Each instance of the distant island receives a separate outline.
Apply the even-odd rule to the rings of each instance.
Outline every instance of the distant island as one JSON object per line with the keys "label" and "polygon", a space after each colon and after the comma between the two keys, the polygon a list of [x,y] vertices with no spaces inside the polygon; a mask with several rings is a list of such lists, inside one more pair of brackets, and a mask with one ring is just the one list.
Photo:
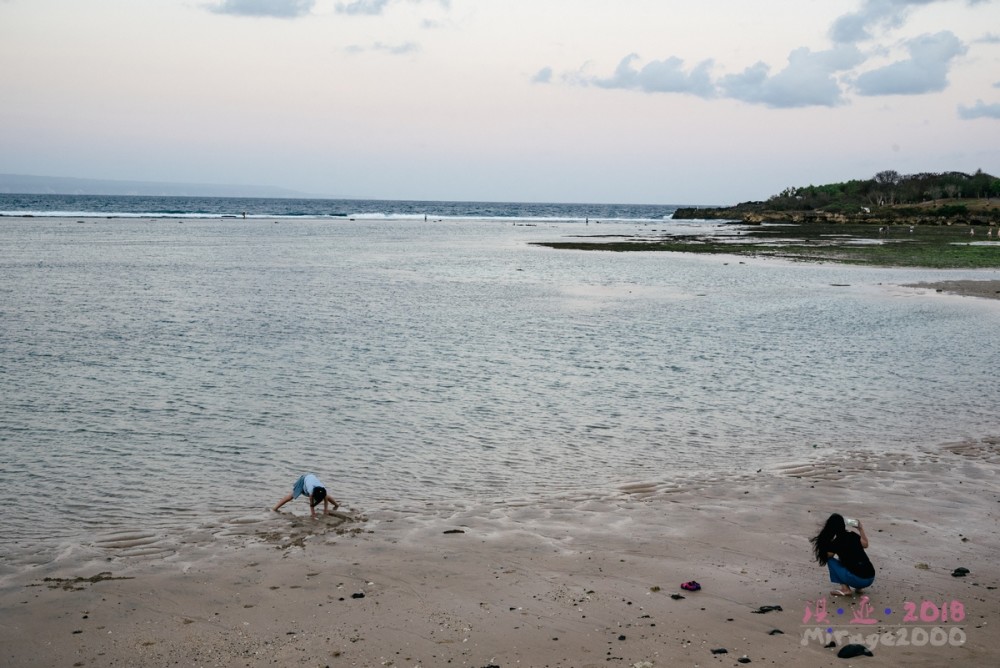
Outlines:
{"label": "distant island", "polygon": [[92,195],[123,196],[213,197],[260,198],[309,198],[315,196],[283,188],[270,186],[182,183],[43,176],[14,174],[0,174],[0,194]]}
{"label": "distant island", "polygon": [[884,225],[950,224],[989,225],[1000,223],[1000,179],[980,170],[971,175],[961,172],[929,173],[902,175],[892,170],[885,170],[866,180],[855,180],[818,186],[790,187],[764,201],[749,201],[729,207],[705,208],[680,208],[673,215],[674,219],[736,220],[748,224],[759,224],[765,222],[797,222],[866,223]]}

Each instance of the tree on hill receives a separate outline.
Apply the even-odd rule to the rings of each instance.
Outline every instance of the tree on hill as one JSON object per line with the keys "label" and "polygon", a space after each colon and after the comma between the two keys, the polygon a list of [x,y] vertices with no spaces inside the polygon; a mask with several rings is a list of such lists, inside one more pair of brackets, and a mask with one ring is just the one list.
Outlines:
{"label": "tree on hill", "polygon": [[912,205],[944,198],[968,199],[1000,197],[1000,179],[979,169],[972,176],[961,172],[925,173],[904,176],[893,170],[882,170],[869,180],[856,180],[819,186],[790,187],[767,200],[766,208],[774,210],[818,210],[832,212],[856,212],[860,210],[897,205]]}

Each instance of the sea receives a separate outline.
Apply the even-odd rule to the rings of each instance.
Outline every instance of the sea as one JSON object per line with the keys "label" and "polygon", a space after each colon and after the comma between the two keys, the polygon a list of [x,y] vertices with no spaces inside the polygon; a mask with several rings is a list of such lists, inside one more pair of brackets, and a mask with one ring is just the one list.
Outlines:
{"label": "sea", "polygon": [[997,271],[892,269],[690,254],[553,250],[537,242],[655,238],[679,234],[739,235],[740,225],[716,221],[673,221],[676,206],[24,195],[0,195],[0,536],[0,577],[35,567],[98,558],[163,559],[177,553],[194,533],[222,540],[235,525],[260,521],[303,472],[315,472],[348,511],[361,514],[438,504],[541,502],[563,494],[612,494],[628,485],[758,471],[839,452],[905,452],[998,435],[1000,302],[902,287],[913,282],[1000,277]]}

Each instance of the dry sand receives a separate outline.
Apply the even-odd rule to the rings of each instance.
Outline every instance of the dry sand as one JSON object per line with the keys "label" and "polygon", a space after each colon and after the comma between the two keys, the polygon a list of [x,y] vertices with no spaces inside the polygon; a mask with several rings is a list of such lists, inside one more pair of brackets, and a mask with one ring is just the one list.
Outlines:
{"label": "dry sand", "polygon": [[[405,511],[366,509],[368,517],[310,519],[304,504],[292,504],[292,513],[259,512],[242,536],[195,541],[190,550],[159,561],[109,556],[106,564],[62,564],[9,577],[0,591],[0,664],[7,666],[457,666],[510,668],[516,666],[737,666],[744,655],[753,666],[994,666],[1000,658],[998,535],[1000,439],[955,444],[904,455],[843,454],[741,475],[627,485],[611,492],[456,507],[430,506]],[[879,573],[870,593],[876,626],[851,624],[849,601],[830,598],[827,572],[812,561],[807,539],[832,510],[863,519],[872,543],[868,551]],[[819,640],[803,640],[805,632],[829,627],[909,641],[906,646],[873,646],[874,658],[840,659]],[[903,622],[908,603],[929,617],[931,604],[964,611],[963,620],[940,623]],[[803,624],[804,612],[826,597],[830,620]],[[701,592],[682,591],[678,585],[692,579],[703,584]],[[965,637],[962,645],[941,644],[948,634]],[[957,566],[972,571],[964,578],[951,577]],[[781,606],[781,610],[759,613],[761,606]]]}

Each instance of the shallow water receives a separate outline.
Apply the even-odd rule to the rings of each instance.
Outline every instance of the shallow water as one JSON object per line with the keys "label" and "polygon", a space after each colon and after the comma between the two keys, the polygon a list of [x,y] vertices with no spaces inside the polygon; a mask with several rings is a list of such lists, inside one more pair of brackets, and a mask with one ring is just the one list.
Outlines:
{"label": "shallow water", "polygon": [[556,251],[527,244],[577,234],[650,232],[650,225],[561,223],[522,225],[496,221],[292,221],[0,219],[0,427],[1,566],[44,561],[82,549],[134,548],[134,554],[169,552],[164,535],[197,527],[229,527],[277,501],[303,471],[315,471],[339,500],[360,511],[437,502],[537,497],[705,472],[742,472],[843,449],[898,450],[996,434],[999,302],[921,294],[894,285],[947,278],[997,278],[997,272],[945,272],[791,264],[669,254]]}

